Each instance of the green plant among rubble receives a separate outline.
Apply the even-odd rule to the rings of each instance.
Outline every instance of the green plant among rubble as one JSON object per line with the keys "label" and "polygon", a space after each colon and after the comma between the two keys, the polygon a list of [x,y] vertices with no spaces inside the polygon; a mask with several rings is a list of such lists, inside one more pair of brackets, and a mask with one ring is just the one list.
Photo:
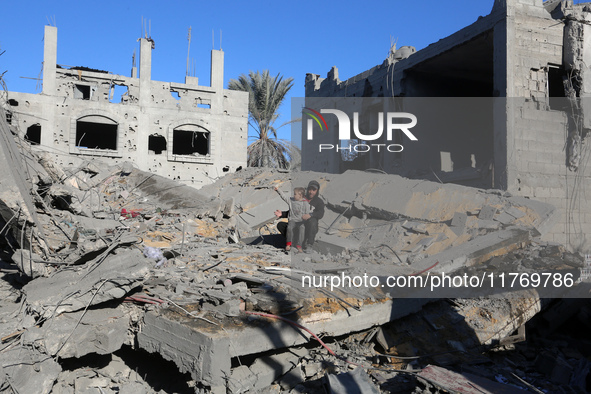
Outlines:
{"label": "green plant among rubble", "polygon": [[241,74],[238,78],[229,80],[228,89],[249,92],[249,125],[256,131],[256,135],[248,137],[256,140],[247,147],[247,165],[253,167],[272,167],[286,169],[299,160],[300,154],[299,149],[290,141],[277,138],[277,129],[290,123],[291,121],[283,124],[275,129],[274,124],[279,116],[278,111],[293,83],[293,78],[284,79],[280,74],[272,78],[267,69],[262,72],[249,71],[249,75]]}

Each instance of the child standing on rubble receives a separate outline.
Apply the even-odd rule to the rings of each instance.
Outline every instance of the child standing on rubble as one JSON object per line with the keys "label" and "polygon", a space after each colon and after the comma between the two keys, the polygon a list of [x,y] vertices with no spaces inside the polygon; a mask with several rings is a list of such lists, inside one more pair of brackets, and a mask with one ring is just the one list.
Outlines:
{"label": "child standing on rubble", "polygon": [[293,197],[287,198],[279,188],[275,187],[274,189],[289,206],[289,212],[286,239],[287,240],[285,249],[288,253],[291,249],[292,245],[295,240],[295,245],[298,252],[302,252],[302,242],[304,238],[304,233],[305,229],[303,215],[312,213],[312,208],[309,203],[309,201],[305,198],[306,190],[304,187],[296,187],[293,191]]}

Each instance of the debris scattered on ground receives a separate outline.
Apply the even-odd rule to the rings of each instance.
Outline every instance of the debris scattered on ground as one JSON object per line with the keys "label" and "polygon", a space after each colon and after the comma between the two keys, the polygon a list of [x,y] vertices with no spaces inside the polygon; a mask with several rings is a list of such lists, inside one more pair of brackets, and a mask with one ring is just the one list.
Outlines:
{"label": "debris scattered on ground", "polygon": [[[93,159],[76,168],[59,168],[49,155],[13,137],[7,124],[1,119],[0,159],[12,169],[0,174],[0,269],[5,274],[0,280],[1,390],[17,392],[260,392],[452,392],[513,392],[518,389],[539,392],[584,392],[589,389],[591,344],[585,334],[590,327],[591,306],[586,297],[560,298],[566,286],[549,289],[534,284],[540,271],[551,273],[550,282],[572,280],[571,296],[590,293],[584,274],[589,262],[557,245],[540,242],[540,237],[554,222],[554,206],[498,192],[401,178],[397,176],[351,171],[341,175],[250,168],[228,175],[199,190],[136,169],[128,162],[110,168]],[[312,179],[318,180],[327,209],[320,223],[317,243],[306,253],[285,254],[274,211],[288,208],[273,190],[275,186],[289,193],[293,185],[305,185]],[[456,285],[443,289],[384,286],[388,277],[418,280],[444,281],[446,276],[488,279],[491,285],[469,291]],[[368,286],[333,282],[364,276],[378,280]],[[517,272],[519,286],[508,286]]]}

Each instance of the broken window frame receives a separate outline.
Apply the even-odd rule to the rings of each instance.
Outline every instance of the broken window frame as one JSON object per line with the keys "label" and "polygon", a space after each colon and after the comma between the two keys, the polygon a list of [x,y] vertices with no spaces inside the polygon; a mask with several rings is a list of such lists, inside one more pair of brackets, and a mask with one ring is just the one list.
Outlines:
{"label": "broken window frame", "polygon": [[[196,122],[193,120],[188,120],[179,122],[169,127],[168,136],[167,140],[169,145],[168,152],[168,161],[189,162],[207,164],[213,164],[213,157],[214,147],[213,134],[205,125],[199,124],[201,122]],[[181,154],[175,153],[175,131],[180,131],[197,133],[201,133],[205,134],[208,141],[208,153],[204,155],[202,154]]]}
{"label": "broken window frame", "polygon": [[[40,145],[41,141],[42,127],[40,123],[35,123],[34,125],[28,126],[24,135],[23,138],[27,141],[32,145]],[[31,135],[30,133],[31,132],[35,135]],[[37,137],[38,135],[38,139],[32,137]]]}
{"label": "broken window frame", "polygon": [[91,101],[97,89],[95,85],[88,83],[75,82],[73,85],[73,98],[79,100],[86,100]]}
{"label": "broken window frame", "polygon": [[[129,99],[129,86],[123,83],[111,82],[109,90],[109,102],[116,104],[126,103]],[[124,93],[120,94],[123,90],[126,89]],[[117,96],[120,99],[117,102]]]}
{"label": "broken window frame", "polygon": [[[121,132],[121,123],[114,119],[113,119],[111,115],[103,111],[88,111],[78,116],[72,116],[70,128],[70,140],[69,144],[70,148],[70,153],[93,156],[116,157],[122,157],[121,150],[122,145]],[[108,148],[104,148],[86,147],[80,144],[83,137],[78,134],[78,123],[80,122],[102,124],[112,126],[116,126],[115,135],[114,149]]]}
{"label": "broken window frame", "polygon": [[[148,151],[150,152],[154,152],[154,155],[162,155],[163,153],[168,151],[168,142],[165,136],[161,136],[163,135],[157,133],[153,133],[148,136]],[[163,149],[162,149],[158,151],[155,149],[149,149],[159,147],[162,145],[163,142]]]}

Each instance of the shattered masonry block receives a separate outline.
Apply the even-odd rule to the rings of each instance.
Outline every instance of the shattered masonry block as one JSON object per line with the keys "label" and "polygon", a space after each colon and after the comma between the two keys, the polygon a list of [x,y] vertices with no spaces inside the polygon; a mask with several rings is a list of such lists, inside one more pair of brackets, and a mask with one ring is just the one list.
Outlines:
{"label": "shattered masonry block", "polygon": [[497,209],[491,206],[487,205],[483,207],[478,215],[478,219],[485,220],[492,220],[497,211]]}
{"label": "shattered masonry block", "polygon": [[453,226],[460,227],[464,227],[466,224],[467,218],[467,214],[465,213],[460,212],[456,212],[452,220],[451,225]]}
{"label": "shattered masonry block", "polygon": [[467,218],[467,214],[465,213],[456,212],[452,220],[450,229],[458,236],[462,235],[464,232],[466,224]]}
{"label": "shattered masonry block", "polygon": [[494,220],[499,222],[504,225],[508,225],[512,223],[515,219],[516,218],[504,212],[501,212],[494,217]]}
{"label": "shattered masonry block", "polygon": [[221,210],[224,216],[228,217],[232,217],[234,215],[234,211],[235,203],[234,197],[231,197],[223,202]]}

